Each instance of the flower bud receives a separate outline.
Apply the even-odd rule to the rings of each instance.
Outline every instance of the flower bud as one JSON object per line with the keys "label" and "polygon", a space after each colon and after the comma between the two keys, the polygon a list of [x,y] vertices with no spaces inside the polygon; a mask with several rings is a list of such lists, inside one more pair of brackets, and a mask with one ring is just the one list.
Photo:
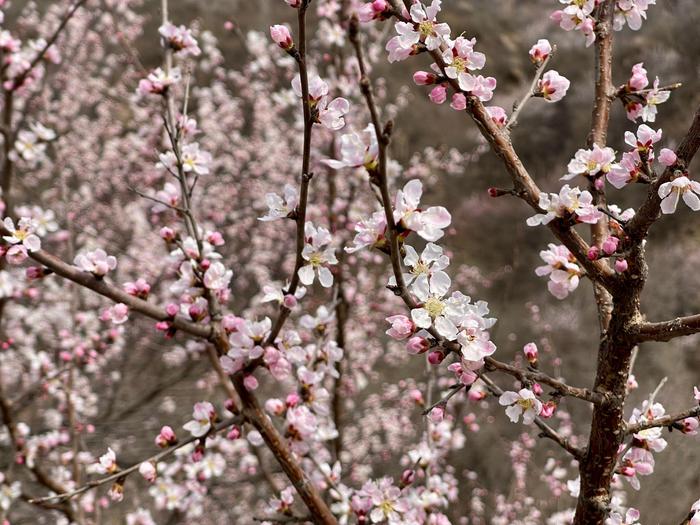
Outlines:
{"label": "flower bud", "polygon": [[419,336],[415,336],[410,338],[407,342],[406,347],[408,353],[413,354],[418,354],[426,352],[430,348],[430,344],[428,340]]}
{"label": "flower bud", "polygon": [[597,260],[600,256],[600,249],[596,246],[591,246],[588,251],[587,256],[589,260],[593,261]]}
{"label": "flower bud", "polygon": [[523,351],[529,363],[534,364],[538,361],[538,349],[535,343],[531,342],[523,346]]}
{"label": "flower bud", "polygon": [[615,263],[615,269],[618,273],[622,273],[626,271],[628,268],[628,264],[626,260],[624,259],[618,259]]}
{"label": "flower bud", "polygon": [[423,71],[416,71],[413,76],[413,80],[416,85],[429,85],[434,84],[437,78],[435,74],[429,72]]}
{"label": "flower bud", "polygon": [[603,243],[602,246],[603,252],[607,255],[612,255],[617,249],[619,243],[619,239],[613,236],[609,236]]}
{"label": "flower bud", "polygon": [[429,363],[433,365],[437,365],[441,363],[445,358],[445,354],[444,354],[440,351],[434,351],[429,353],[428,358]]}
{"label": "flower bud", "polygon": [[291,34],[288,28],[284,25],[274,25],[270,27],[270,33],[271,37],[276,44],[284,50],[288,50],[293,49],[294,45]]}
{"label": "flower bud", "polygon": [[429,98],[432,102],[436,104],[440,104],[444,103],[447,97],[447,91],[445,86],[440,85],[435,87],[431,90],[429,94]]}

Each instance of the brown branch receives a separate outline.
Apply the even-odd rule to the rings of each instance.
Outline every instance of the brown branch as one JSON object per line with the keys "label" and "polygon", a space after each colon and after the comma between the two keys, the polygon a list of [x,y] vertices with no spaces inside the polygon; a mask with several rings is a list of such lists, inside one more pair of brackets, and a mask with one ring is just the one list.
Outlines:
{"label": "brown branch", "polygon": [[256,398],[244,385],[242,377],[236,376],[233,381],[242,404],[242,414],[260,433],[268,447],[272,452],[285,473],[310,511],[313,522],[319,525],[336,525],[337,521],[316,488],[306,475],[284,440],[260,406]]}
{"label": "brown branch", "polygon": [[668,321],[652,323],[647,322],[639,324],[636,328],[635,338],[638,342],[653,341],[669,341],[675,338],[683,336],[692,335],[700,332],[700,313],[692,316],[680,317]]}
{"label": "brown branch", "polygon": [[[165,310],[146,301],[128,294],[121,289],[73,266],[66,263],[57,257],[43,250],[28,253],[30,257],[63,278],[89,289],[118,303],[124,303],[132,310],[158,321],[168,321],[174,328],[198,337],[208,339],[212,336],[212,330],[210,326],[194,323],[181,316],[169,317]],[[0,227],[0,233],[7,235],[8,231]]]}
{"label": "brown branch", "polygon": [[[299,202],[295,212],[296,230],[296,251],[295,264],[289,287],[284,293],[293,295],[297,289],[300,281],[298,274],[299,270],[304,264],[302,253],[305,243],[305,228],[309,186],[313,175],[310,171],[310,153],[312,128],[314,123],[310,105],[309,96],[308,73],[306,61],[306,12],[310,0],[303,0],[297,10],[298,28],[299,37],[298,48],[293,55],[298,65],[302,95],[302,102],[304,129],[303,136],[303,147]],[[278,316],[267,339],[266,345],[272,345],[291,312],[285,305],[281,304]]]}
{"label": "brown branch", "polygon": [[[580,461],[584,455],[584,450],[572,444],[568,439],[561,435],[544,421],[540,416],[535,417],[534,422],[541,431],[540,437],[543,437],[552,440],[568,452],[576,459]],[[493,382],[487,375],[479,373],[479,378],[483,381],[487,388],[493,395],[498,397],[505,392]]]}
{"label": "brown branch", "polygon": [[[173,446],[136,463],[128,468],[118,471],[108,476],[95,480],[91,481],[80,487],[71,491],[63,491],[55,495],[32,499],[27,502],[34,504],[40,504],[45,502],[69,500],[89,490],[111,482],[115,482],[122,479],[138,470],[141,464],[145,462],[152,462],[156,463],[162,459],[169,456],[178,450],[194,442],[203,438],[193,436]],[[212,435],[220,431],[233,425],[242,423],[244,417],[240,416],[235,416],[224,421],[212,427],[207,436]]]}
{"label": "brown branch", "polygon": [[678,414],[666,415],[652,420],[631,425],[627,424],[627,434],[634,434],[647,429],[658,427],[670,427],[677,422],[687,418],[700,417],[700,406],[696,406]]}
{"label": "brown branch", "polygon": [[491,357],[486,357],[485,362],[487,368],[499,371],[510,375],[522,382],[527,381],[533,381],[549,386],[562,395],[576,398],[587,401],[593,404],[598,404],[604,401],[604,395],[585,388],[571,386],[548,375],[540,371],[524,370],[512,365],[497,360]]}

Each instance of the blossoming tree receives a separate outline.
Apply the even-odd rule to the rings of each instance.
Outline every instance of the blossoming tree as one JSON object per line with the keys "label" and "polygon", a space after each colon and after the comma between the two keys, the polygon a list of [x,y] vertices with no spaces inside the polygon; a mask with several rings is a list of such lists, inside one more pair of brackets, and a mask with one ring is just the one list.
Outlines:
{"label": "blossoming tree", "polygon": [[[226,21],[226,31],[242,38],[248,57],[239,69],[229,66],[211,31],[173,23],[165,0],[157,34],[145,33],[146,19],[135,0],[56,1],[47,9],[0,1],[2,68],[2,243],[0,247],[0,451],[0,519],[5,523],[194,523],[372,523],[441,525],[451,523],[635,524],[642,518],[625,496],[654,471],[656,454],[666,449],[665,428],[694,436],[700,423],[700,391],[687,392],[687,405],[669,412],[656,400],[662,384],[639,407],[625,406],[629,392],[637,386],[632,368],[640,345],[700,333],[700,314],[649,322],[639,301],[648,277],[645,247],[653,224],[676,212],[680,201],[694,212],[700,209],[700,186],[688,168],[700,144],[700,111],[695,113],[684,136],[669,137],[653,127],[659,108],[680,85],[650,80],[641,61],[628,73],[613,72],[613,41],[618,30],[640,30],[655,0],[563,0],[549,16],[552,41],[560,31],[580,31],[582,44],[595,52],[595,82],[588,139],[565,166],[550,166],[565,182],[555,193],[542,191],[510,139],[522,115],[541,98],[543,112],[579,87],[552,68],[557,48],[543,37],[527,50],[534,69],[529,87],[511,110],[490,104],[498,79],[480,74],[488,61],[467,29],[442,22],[441,1],[285,0],[294,28],[270,19],[269,38]],[[553,240],[540,254],[544,264],[533,269],[554,297],[563,301],[587,279],[593,286],[599,337],[595,376],[565,381],[556,362],[527,340],[515,361],[499,355],[498,308],[474,297],[469,273],[452,264],[452,253],[441,241],[461,227],[429,190],[441,182],[429,172],[459,172],[482,153],[416,154],[414,165],[403,169],[392,157],[393,120],[407,99],[391,100],[376,70],[398,61],[410,64],[416,94],[425,89],[437,115],[446,101],[497,156],[512,185],[489,188],[490,197],[519,200],[532,211],[526,225],[548,230]],[[525,428],[509,447],[516,487],[493,495],[479,486],[476,472],[456,470],[450,456],[467,450],[464,435],[497,418]],[[533,450],[549,449],[542,478],[560,503],[527,493],[524,478]],[[607,144],[611,109],[620,100],[630,122],[621,153]],[[155,401],[158,433],[119,429],[124,418]],[[140,38],[160,44],[159,67],[145,69],[137,52]],[[167,390],[185,379],[196,382],[200,401],[180,403]],[[700,500],[667,513],[676,522],[700,524]],[[391,364],[380,396],[366,388],[387,356]],[[629,193],[635,205],[624,210],[605,194],[609,185]]]}

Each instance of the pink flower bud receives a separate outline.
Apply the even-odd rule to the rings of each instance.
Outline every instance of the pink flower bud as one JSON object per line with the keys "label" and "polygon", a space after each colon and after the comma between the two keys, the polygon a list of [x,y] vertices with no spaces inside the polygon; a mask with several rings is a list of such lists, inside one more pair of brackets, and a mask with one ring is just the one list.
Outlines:
{"label": "pink flower bud", "polygon": [[429,353],[428,358],[429,363],[433,365],[437,365],[439,364],[444,360],[445,356],[442,352],[438,351],[434,351]]}
{"label": "pink flower bud", "polygon": [[175,434],[173,430],[170,426],[163,426],[160,431],[158,435],[155,439],[155,443],[158,447],[162,448],[166,448],[176,443],[177,441]]}
{"label": "pink flower bud", "polygon": [[528,361],[533,364],[537,362],[538,356],[538,349],[535,343],[531,342],[523,346],[523,351]]}
{"label": "pink flower bud", "polygon": [[673,166],[677,160],[677,156],[674,151],[667,148],[662,148],[659,154],[658,159],[661,164],[668,167]]}
{"label": "pink flower bud", "polygon": [[283,298],[283,305],[287,308],[291,310],[295,308],[298,304],[297,298],[292,294],[286,294]]}
{"label": "pink flower bud", "polygon": [[414,469],[405,469],[401,475],[400,484],[404,487],[411,485],[414,482],[416,474]]}
{"label": "pink flower bud", "polygon": [[46,275],[42,267],[36,267],[32,266],[25,269],[25,275],[28,280],[37,280],[42,278]]}
{"label": "pink flower bud", "polygon": [[243,382],[245,387],[248,391],[252,391],[257,389],[259,385],[258,381],[255,376],[251,375],[246,375],[244,378]]}
{"label": "pink flower bud", "polygon": [[467,106],[467,101],[465,95],[461,93],[455,93],[452,97],[450,107],[457,111],[463,111]]}
{"label": "pink flower bud", "polygon": [[612,255],[617,249],[619,243],[619,239],[613,236],[609,236],[603,243],[602,246],[603,252],[607,255]]}
{"label": "pink flower bud", "polygon": [[556,409],[556,404],[552,401],[548,401],[542,405],[542,408],[540,414],[541,417],[546,419],[552,417]]}
{"label": "pink flower bud", "polygon": [[444,418],[445,411],[443,407],[439,405],[435,407],[430,411],[429,416],[430,420],[434,423],[438,423],[442,421]]}
{"label": "pink flower bud", "polygon": [[230,31],[234,29],[234,23],[228,20],[224,22],[224,28],[226,31]]}
{"label": "pink flower bud", "polygon": [[205,452],[205,447],[200,443],[198,443],[192,453],[191,457],[192,461],[196,463],[201,461],[203,459]]}
{"label": "pink flower bud", "polygon": [[245,320],[239,317],[233,315],[227,314],[222,319],[222,326],[227,333],[231,333],[239,331],[245,324]]}
{"label": "pink flower bud", "polygon": [[156,469],[153,463],[149,461],[145,461],[140,464],[139,468],[139,472],[149,483],[153,483],[156,479],[157,473]]}
{"label": "pink flower bud", "polygon": [[593,261],[597,260],[600,256],[600,249],[596,246],[591,246],[588,251],[587,255],[588,259]]}
{"label": "pink flower bud", "polygon": [[538,65],[548,58],[552,51],[552,48],[548,40],[544,39],[540,39],[535,45],[533,45],[529,52],[529,55],[532,62]]}
{"label": "pink flower bud", "polygon": [[204,306],[199,303],[195,303],[191,305],[188,310],[188,314],[193,321],[197,321],[203,319],[206,315],[206,310]]}
{"label": "pink flower bud", "polygon": [[631,477],[635,476],[636,472],[634,468],[630,466],[625,466],[620,469],[620,474],[624,476]]}
{"label": "pink flower bud", "polygon": [[288,28],[284,25],[274,25],[270,27],[270,33],[271,37],[276,44],[283,49],[288,50],[294,46],[291,34]]}
{"label": "pink flower bud", "polygon": [[413,76],[414,83],[417,85],[429,85],[434,84],[437,78],[435,74],[429,72],[423,71],[416,71]]}
{"label": "pink flower bud", "polygon": [[213,231],[215,232],[209,232],[207,235],[207,241],[214,246],[220,246],[224,244],[225,244],[225,242],[221,233],[217,231]]}
{"label": "pink flower bud", "polygon": [[175,317],[178,313],[180,309],[178,305],[173,303],[169,303],[165,308],[167,315],[171,317]]}
{"label": "pink flower bud", "polygon": [[417,389],[413,389],[409,391],[409,396],[416,404],[423,405],[424,401],[423,396],[421,391]]}
{"label": "pink flower bud", "polygon": [[429,98],[432,102],[436,104],[440,104],[444,103],[447,97],[447,91],[445,86],[440,85],[435,87],[431,90],[429,94]]}
{"label": "pink flower bud", "polygon": [[624,259],[618,259],[615,263],[615,269],[618,273],[622,273],[626,271],[628,268],[628,264],[626,260]]}
{"label": "pink flower bud", "polygon": [[596,190],[601,191],[604,189],[605,185],[605,181],[604,177],[597,177],[594,182],[594,186]]}
{"label": "pink flower bud", "polygon": [[224,403],[224,408],[230,412],[235,412],[236,410],[236,405],[234,400],[230,398],[227,398]]}
{"label": "pink flower bud", "polygon": [[428,340],[419,336],[415,336],[410,338],[407,342],[406,347],[408,353],[413,354],[418,354],[426,352],[430,348],[430,344]]}
{"label": "pink flower bud", "polygon": [[233,426],[227,435],[227,439],[231,440],[235,440],[239,438],[241,436],[241,432],[238,426]]}
{"label": "pink flower bud", "polygon": [[291,392],[286,398],[286,405],[291,408],[292,408],[298,405],[300,401],[301,400],[299,396],[296,392]]}
{"label": "pink flower bud", "polygon": [[390,329],[386,331],[387,335],[397,340],[403,340],[409,337],[415,331],[415,325],[406,315],[395,315],[386,318],[386,321],[392,325]]}
{"label": "pink flower bud", "polygon": [[279,416],[283,414],[286,410],[286,406],[284,402],[279,399],[274,398],[272,399],[268,399],[265,403],[265,408],[267,412],[274,415]]}
{"label": "pink flower bud", "polygon": [[540,396],[542,395],[543,391],[543,390],[540,384],[538,383],[534,383],[532,387],[532,391],[535,395]]}
{"label": "pink flower bud", "polygon": [[175,240],[176,236],[175,232],[170,228],[168,227],[162,227],[159,233],[162,239],[169,242]]}

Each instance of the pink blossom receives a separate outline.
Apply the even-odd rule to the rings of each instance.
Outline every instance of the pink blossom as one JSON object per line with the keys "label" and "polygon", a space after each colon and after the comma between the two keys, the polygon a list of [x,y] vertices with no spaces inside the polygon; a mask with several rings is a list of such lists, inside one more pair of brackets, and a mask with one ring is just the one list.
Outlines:
{"label": "pink blossom", "polygon": [[437,78],[435,74],[429,72],[423,71],[418,71],[413,74],[413,80],[416,85],[429,85],[434,84]]}
{"label": "pink blossom", "polygon": [[692,180],[685,176],[680,176],[669,182],[661,184],[658,190],[658,194],[661,199],[661,211],[665,214],[671,214],[675,212],[680,196],[682,196],[686,205],[694,211],[700,210],[700,200],[697,194],[700,194],[700,183]]}
{"label": "pink blossom", "polygon": [[9,234],[3,236],[3,240],[14,246],[21,247],[26,251],[33,252],[41,249],[41,243],[40,239],[35,233],[37,225],[32,219],[25,217],[20,218],[16,228],[11,218],[7,217],[3,220],[3,225]]}
{"label": "pink blossom", "polygon": [[426,338],[418,336],[414,336],[409,339],[406,344],[407,351],[411,354],[418,354],[426,352],[430,347],[430,342]]}
{"label": "pink blossom", "polygon": [[548,58],[552,51],[552,47],[550,43],[547,39],[539,39],[532,47],[529,51],[530,60],[538,66]]}
{"label": "pink blossom", "polygon": [[375,0],[362,4],[357,11],[359,20],[364,23],[376,19],[381,19],[387,16],[387,12],[390,6],[386,0]]}
{"label": "pink blossom", "polygon": [[172,85],[176,84],[181,81],[181,73],[179,68],[175,67],[167,74],[160,68],[158,68],[151,72],[146,79],[141,79],[138,86],[138,93],[142,95],[155,94],[163,94]]}
{"label": "pink blossom", "polygon": [[378,145],[374,126],[370,124],[365,128],[361,134],[356,132],[345,134],[340,138],[340,160],[328,159],[322,160],[325,164],[335,169],[350,167],[356,168],[363,167],[369,171],[375,170],[377,166],[378,150]]}
{"label": "pink blossom", "polygon": [[83,271],[91,273],[97,277],[102,277],[108,273],[108,271],[116,269],[117,261],[114,256],[108,256],[104,250],[100,249],[95,250],[82,253],[77,255],[74,260],[74,264]]}
{"label": "pink blossom", "polygon": [[194,404],[193,415],[193,419],[186,423],[183,428],[191,433],[195,437],[201,437],[206,435],[211,429],[213,420],[216,418],[216,412],[212,404],[208,402],[198,402]]}
{"label": "pink blossom", "polygon": [[523,346],[523,351],[527,359],[531,363],[536,363],[538,358],[538,349],[535,343],[531,342]]}
{"label": "pink blossom", "polygon": [[653,149],[653,145],[662,139],[662,130],[655,131],[645,124],[639,126],[636,136],[630,132],[625,132],[625,143],[641,152],[647,152]]}
{"label": "pink blossom", "polygon": [[456,93],[452,95],[452,100],[450,106],[453,110],[462,111],[467,108],[467,101],[465,95],[461,93]]}
{"label": "pink blossom", "polygon": [[166,46],[172,49],[175,53],[179,53],[186,57],[188,55],[195,56],[201,55],[201,51],[196,40],[189,29],[182,25],[178,27],[169,22],[159,27],[159,32]]}
{"label": "pink blossom", "polygon": [[615,266],[615,270],[619,273],[624,273],[628,268],[628,264],[626,260],[624,259],[618,259],[617,261],[616,259],[614,266]]}
{"label": "pink blossom", "polygon": [[413,4],[410,9],[411,22],[396,22],[395,29],[398,34],[398,43],[401,48],[409,49],[420,42],[424,43],[428,50],[436,50],[449,37],[450,29],[448,25],[444,23],[437,23],[436,16],[440,9],[441,0],[433,0],[430,6],[426,8],[419,2]]}
{"label": "pink blossom", "polygon": [[614,236],[610,236],[605,239],[602,245],[603,252],[607,255],[612,255],[617,249],[619,242],[619,238]]}
{"label": "pink blossom", "polygon": [[286,25],[274,25],[270,27],[270,34],[272,39],[277,45],[283,49],[288,50],[294,47],[293,39],[289,30]]}
{"label": "pink blossom", "polygon": [[116,455],[114,451],[109,447],[107,452],[99,458],[97,465],[95,467],[95,471],[101,474],[111,474],[119,470],[116,459]]}
{"label": "pink blossom", "polygon": [[566,247],[562,245],[559,246],[549,243],[549,250],[544,250],[540,252],[540,257],[548,264],[536,268],[535,273],[539,276],[549,276],[550,280],[548,286],[550,293],[559,299],[563,299],[578,287],[580,277],[583,273],[582,269],[576,264],[575,259]]}
{"label": "pink blossom", "polygon": [[175,434],[173,430],[170,426],[163,426],[158,434],[155,439],[155,443],[158,447],[162,448],[166,448],[176,443],[177,441]]}
{"label": "pink blossom", "polygon": [[440,104],[444,103],[447,97],[447,88],[443,85],[438,85],[431,90],[429,94],[430,101],[436,104]]}
{"label": "pink blossom", "polygon": [[498,127],[502,127],[506,125],[507,121],[507,116],[506,112],[502,107],[498,106],[488,106],[485,108],[489,116]]}
{"label": "pink blossom", "polygon": [[677,161],[677,157],[676,153],[672,150],[667,148],[662,148],[659,153],[658,160],[662,165],[669,167],[673,166]]}
{"label": "pink blossom", "polygon": [[506,413],[512,423],[517,423],[522,415],[524,424],[532,424],[536,416],[540,414],[542,410],[542,404],[532,391],[523,388],[518,392],[508,391],[503,393],[499,398],[499,404],[503,406],[507,406]]}
{"label": "pink blossom", "polygon": [[146,461],[141,463],[138,470],[145,480],[151,483],[155,482],[157,477],[157,473],[156,468],[153,462],[149,461]]}
{"label": "pink blossom", "polygon": [[636,63],[632,68],[632,74],[627,84],[629,89],[632,91],[638,91],[646,88],[649,83],[647,75],[647,70],[643,68],[643,63]]}
{"label": "pink blossom", "polygon": [[443,231],[451,222],[451,214],[443,207],[430,207],[424,210],[419,208],[420,201],[423,189],[420,181],[415,179],[410,181],[396,194],[394,210],[394,220],[401,223],[404,228],[415,231],[419,236],[428,241],[435,242],[443,236]]}
{"label": "pink blossom", "polygon": [[570,81],[561,75],[557,71],[551,70],[545,73],[538,83],[538,93],[548,102],[555,102],[561,100],[566,94],[570,85]]}
{"label": "pink blossom", "polygon": [[106,311],[107,315],[105,320],[111,320],[115,324],[119,325],[125,323],[128,319],[128,314],[129,310],[127,305],[123,303],[117,303],[111,307]]}
{"label": "pink blossom", "polygon": [[250,374],[245,376],[243,381],[244,385],[247,390],[252,391],[257,389],[259,384],[257,378],[256,379],[254,375],[250,375]]}
{"label": "pink blossom", "polygon": [[386,321],[390,323],[392,327],[385,332],[391,337],[397,340],[403,340],[412,335],[415,330],[415,325],[406,315],[395,315],[386,318]]}
{"label": "pink blossom", "polygon": [[307,286],[312,285],[317,274],[320,283],[323,287],[328,288],[333,285],[333,275],[328,266],[338,264],[334,249],[329,245],[333,242],[329,231],[322,227],[316,228],[312,223],[307,221],[305,225],[305,235],[306,243],[303,249],[302,256],[306,263],[299,269],[298,274],[300,281]]}

